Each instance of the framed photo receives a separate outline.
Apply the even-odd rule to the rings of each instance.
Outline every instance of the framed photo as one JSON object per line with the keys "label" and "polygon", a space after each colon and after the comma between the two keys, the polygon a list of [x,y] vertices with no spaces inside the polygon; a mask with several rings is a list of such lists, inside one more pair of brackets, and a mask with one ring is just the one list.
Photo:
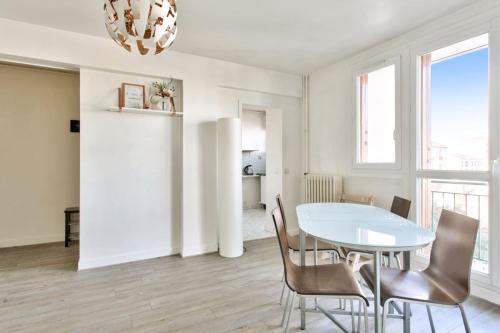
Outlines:
{"label": "framed photo", "polygon": [[145,109],[145,85],[140,85],[127,83],[123,83],[121,91],[122,97],[122,106],[126,108],[130,108]]}

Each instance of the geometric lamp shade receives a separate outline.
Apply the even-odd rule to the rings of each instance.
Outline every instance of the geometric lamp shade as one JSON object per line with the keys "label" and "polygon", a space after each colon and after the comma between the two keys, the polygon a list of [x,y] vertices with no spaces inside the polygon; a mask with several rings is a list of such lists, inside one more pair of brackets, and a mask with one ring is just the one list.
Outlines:
{"label": "geometric lamp shade", "polygon": [[158,54],[170,47],[175,39],[177,34],[177,13],[176,0],[104,0],[104,8],[105,24],[108,32],[111,37],[116,43],[130,52],[135,48],[141,55],[154,54]]}

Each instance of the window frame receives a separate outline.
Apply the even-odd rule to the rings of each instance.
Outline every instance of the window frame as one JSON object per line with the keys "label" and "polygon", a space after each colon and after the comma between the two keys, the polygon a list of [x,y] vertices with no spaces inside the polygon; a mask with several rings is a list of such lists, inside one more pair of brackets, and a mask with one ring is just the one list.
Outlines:
{"label": "window frame", "polygon": [[[353,123],[354,143],[352,161],[353,169],[364,170],[402,170],[402,111],[401,76],[401,55],[392,57],[388,58],[380,62],[366,66],[361,66],[356,70],[353,71],[354,90],[354,112]],[[395,161],[391,163],[382,162],[380,163],[365,163],[360,161],[361,147],[361,103],[361,90],[360,77],[375,71],[393,65],[395,66],[395,127],[394,131],[395,153]]]}
{"label": "window frame", "polygon": [[[499,214],[493,202],[499,195],[499,181],[493,169],[485,171],[438,170],[422,168],[421,140],[422,136],[422,89],[421,85],[422,75],[421,69],[422,63],[422,56],[448,46],[485,34],[489,34],[489,41],[488,45],[490,54],[490,93],[489,120],[490,152],[489,156],[490,160],[499,155],[497,150],[500,146],[496,146],[492,137],[498,137],[497,125],[498,121],[495,111],[499,109],[495,106],[496,95],[495,88],[498,84],[494,76],[500,70],[496,66],[500,54],[496,46],[495,37],[500,36],[500,24],[498,30],[492,29],[489,23],[463,31],[452,33],[438,39],[425,40],[413,46],[410,53],[411,67],[411,77],[410,82],[412,110],[411,122],[411,138],[410,142],[411,156],[410,170],[412,201],[416,205],[412,205],[411,214],[419,226],[423,217],[421,209],[422,205],[422,193],[420,183],[426,179],[435,179],[485,182],[489,184],[489,194],[490,199],[489,212],[489,272],[485,273],[473,270],[471,276],[474,282],[489,285],[500,286],[500,276],[498,258],[494,255],[500,253],[500,248],[495,240],[500,229],[496,219]],[[412,256],[417,267],[423,268],[428,265],[429,258],[414,252]]]}

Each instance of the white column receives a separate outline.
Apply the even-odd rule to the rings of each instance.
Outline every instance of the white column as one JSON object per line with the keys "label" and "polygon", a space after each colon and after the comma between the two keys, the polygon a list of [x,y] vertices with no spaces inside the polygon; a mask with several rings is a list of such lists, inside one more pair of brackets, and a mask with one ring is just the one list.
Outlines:
{"label": "white column", "polygon": [[217,136],[218,202],[219,240],[219,252],[222,257],[240,257],[243,253],[242,208],[242,169],[241,132],[241,120],[237,118],[222,118],[217,120]]}

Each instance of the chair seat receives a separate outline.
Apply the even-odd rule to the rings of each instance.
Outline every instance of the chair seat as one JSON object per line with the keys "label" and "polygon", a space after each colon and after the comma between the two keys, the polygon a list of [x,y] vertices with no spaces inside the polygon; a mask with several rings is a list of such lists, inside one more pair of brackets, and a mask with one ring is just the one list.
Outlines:
{"label": "chair seat", "polygon": [[290,288],[301,295],[327,295],[350,296],[362,297],[368,305],[368,301],[363,293],[357,281],[351,268],[347,264],[341,263],[339,264],[333,264],[313,266],[306,266],[302,267],[294,265],[287,274],[287,282]]}
{"label": "chair seat", "polygon": [[[293,250],[294,251],[300,251],[300,240],[298,235],[293,236],[291,235],[287,235],[288,239],[289,248]],[[320,251],[338,251],[338,249],[335,245],[320,241],[318,241],[317,244],[317,250]],[[311,237],[306,237],[306,251],[313,251],[314,249],[314,239],[310,238]]]}
{"label": "chair seat", "polygon": [[[397,269],[381,267],[381,299],[382,305],[389,299],[394,298],[412,301],[434,303],[444,305],[456,305],[465,301],[469,293],[463,288],[450,282],[445,285],[438,283],[436,278],[432,276],[432,273],[427,271],[420,272],[408,271],[401,271]],[[372,264],[362,266],[360,270],[361,275],[371,289],[374,290],[374,268]]]}

